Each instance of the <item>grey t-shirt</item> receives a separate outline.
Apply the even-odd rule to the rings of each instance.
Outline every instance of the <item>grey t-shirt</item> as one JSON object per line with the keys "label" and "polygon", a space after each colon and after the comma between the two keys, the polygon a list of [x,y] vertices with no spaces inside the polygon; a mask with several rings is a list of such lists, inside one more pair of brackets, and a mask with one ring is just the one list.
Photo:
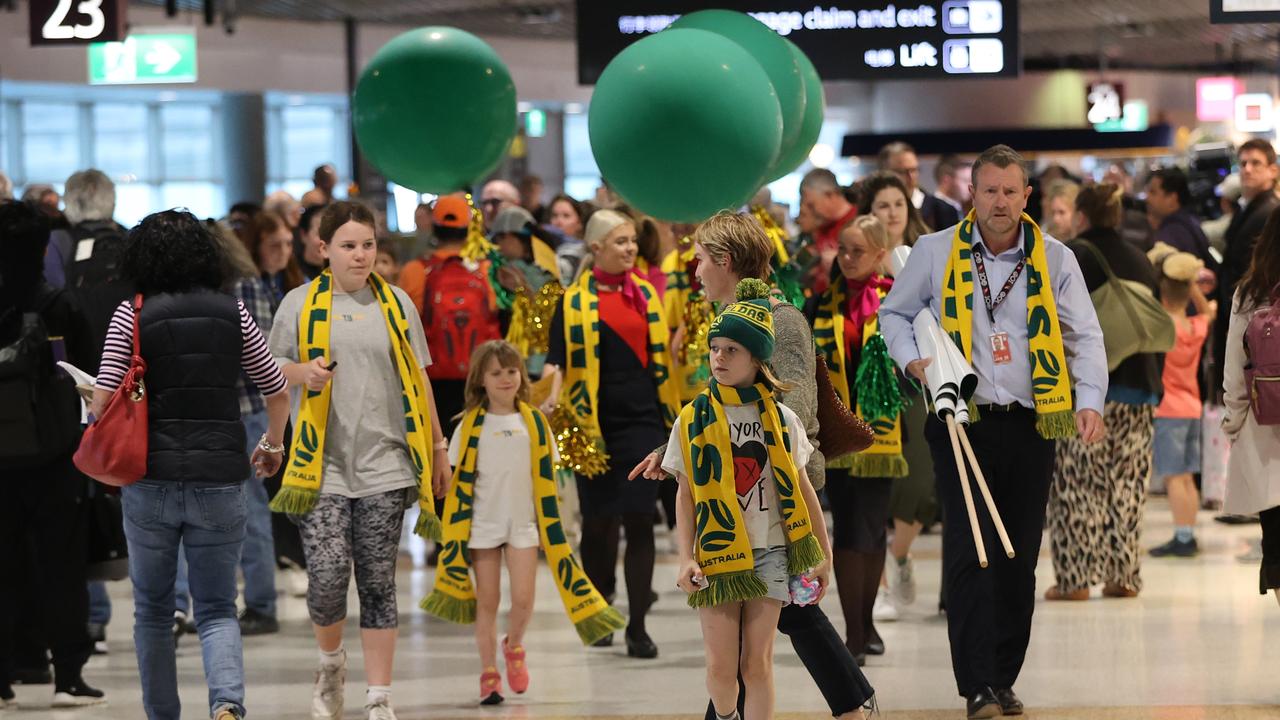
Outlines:
{"label": "grey t-shirt", "polygon": [[[387,328],[372,289],[367,287],[352,295],[333,292],[329,362],[336,361],[323,454],[322,493],[358,498],[415,486],[417,481],[405,437],[400,381]],[[298,323],[307,292],[306,284],[287,293],[276,313],[269,341],[271,354],[282,364],[299,362]],[[431,362],[421,322],[408,295],[398,288],[391,288],[402,305],[408,309],[410,342],[420,367],[426,368]],[[295,388],[293,413],[295,422],[300,394]]]}

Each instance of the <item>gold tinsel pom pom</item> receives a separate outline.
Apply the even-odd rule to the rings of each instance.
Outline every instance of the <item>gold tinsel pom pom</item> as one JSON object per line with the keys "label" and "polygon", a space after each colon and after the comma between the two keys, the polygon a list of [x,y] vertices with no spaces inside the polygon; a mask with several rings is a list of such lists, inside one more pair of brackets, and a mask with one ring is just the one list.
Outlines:
{"label": "gold tinsel pom pom", "polygon": [[564,293],[563,287],[556,281],[548,281],[532,296],[527,289],[523,289],[517,294],[513,303],[511,320],[506,340],[514,346],[526,357],[548,352],[551,321]]}
{"label": "gold tinsel pom pom", "polygon": [[780,266],[785,265],[790,261],[786,246],[788,238],[785,229],[779,226],[767,209],[761,205],[751,206],[751,213],[758,221],[773,245],[776,262]]}
{"label": "gold tinsel pom pom", "polygon": [[577,417],[567,406],[560,404],[554,408],[549,420],[556,435],[556,441],[560,459],[559,467],[569,469],[578,474],[588,477],[595,477],[609,471],[609,457],[604,448],[602,439],[586,431]]}
{"label": "gold tinsel pom pom", "polygon": [[465,198],[471,210],[471,219],[468,227],[468,231],[464,246],[460,252],[461,257],[474,263],[478,263],[488,257],[495,248],[484,235],[484,221],[481,212],[474,204],[473,198],[469,193]]}

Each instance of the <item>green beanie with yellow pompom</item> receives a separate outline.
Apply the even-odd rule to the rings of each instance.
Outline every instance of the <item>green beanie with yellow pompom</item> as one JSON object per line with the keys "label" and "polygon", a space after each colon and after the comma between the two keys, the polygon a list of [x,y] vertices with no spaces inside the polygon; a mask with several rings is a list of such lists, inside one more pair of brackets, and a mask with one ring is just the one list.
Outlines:
{"label": "green beanie with yellow pompom", "polygon": [[737,301],[727,306],[711,323],[707,337],[708,341],[717,337],[725,337],[741,344],[759,360],[768,361],[771,357],[775,342],[771,304],[768,300],[770,289],[768,284],[758,279],[749,278],[740,281],[736,287]]}

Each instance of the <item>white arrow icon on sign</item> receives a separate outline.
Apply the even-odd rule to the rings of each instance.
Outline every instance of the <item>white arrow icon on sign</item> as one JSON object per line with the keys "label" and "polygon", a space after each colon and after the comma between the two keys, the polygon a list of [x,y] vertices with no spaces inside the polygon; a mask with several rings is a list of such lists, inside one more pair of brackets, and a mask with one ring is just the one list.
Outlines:
{"label": "white arrow icon on sign", "polygon": [[172,70],[182,58],[182,54],[166,42],[158,41],[144,57],[145,62],[152,67],[153,71],[158,74],[165,74]]}

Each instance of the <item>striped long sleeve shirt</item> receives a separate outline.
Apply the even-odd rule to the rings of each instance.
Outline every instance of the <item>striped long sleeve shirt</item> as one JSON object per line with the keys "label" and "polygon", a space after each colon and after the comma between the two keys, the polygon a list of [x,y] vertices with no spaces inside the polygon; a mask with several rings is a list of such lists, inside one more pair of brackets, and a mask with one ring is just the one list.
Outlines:
{"label": "striped long sleeve shirt", "polygon": [[[237,300],[240,319],[242,342],[241,365],[245,373],[264,396],[271,396],[287,389],[287,383],[277,363],[270,353],[260,330],[243,303]],[[124,301],[117,308],[109,324],[96,383],[97,388],[112,392],[119,386],[128,370],[132,355],[133,333],[133,310],[130,301]]]}

